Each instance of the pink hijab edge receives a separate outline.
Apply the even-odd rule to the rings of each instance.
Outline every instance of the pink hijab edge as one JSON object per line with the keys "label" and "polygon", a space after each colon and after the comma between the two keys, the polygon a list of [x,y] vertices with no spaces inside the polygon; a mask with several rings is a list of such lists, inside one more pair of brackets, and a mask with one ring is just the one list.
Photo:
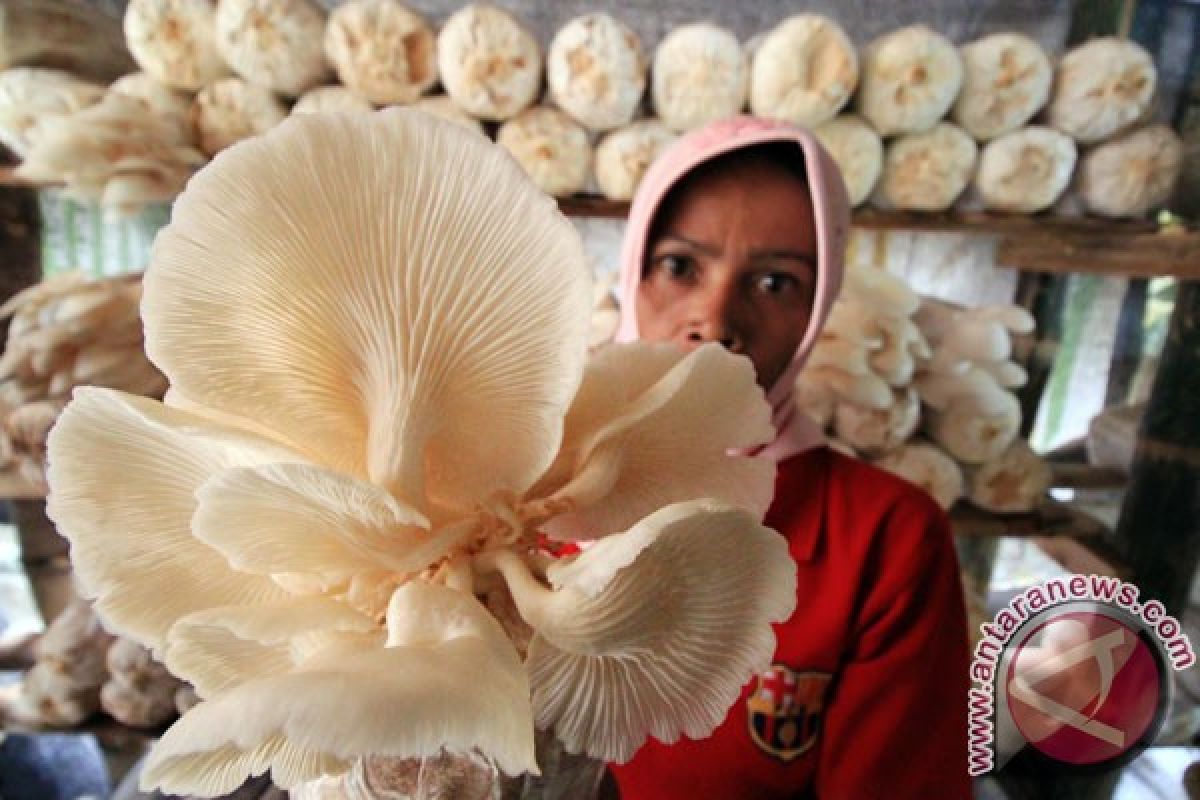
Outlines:
{"label": "pink hijab edge", "polygon": [[624,342],[637,340],[636,297],[649,230],[654,217],[670,189],[696,167],[729,152],[771,142],[792,142],[800,146],[813,202],[818,251],[817,278],[812,314],[807,328],[787,369],[767,393],[776,430],[776,439],[752,454],[777,462],[825,443],[821,429],[795,407],[794,384],[826,321],[841,286],[849,224],[849,208],[841,175],[831,157],[809,131],[779,121],[743,116],[713,122],[678,139],[648,170],[632,203],[621,252],[618,286],[621,314],[615,341]]}

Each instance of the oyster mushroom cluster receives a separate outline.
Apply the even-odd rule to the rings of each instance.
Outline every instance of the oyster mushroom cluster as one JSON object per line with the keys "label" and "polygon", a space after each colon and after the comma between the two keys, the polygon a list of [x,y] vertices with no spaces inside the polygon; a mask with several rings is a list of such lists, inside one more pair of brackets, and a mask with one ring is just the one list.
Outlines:
{"label": "oyster mushroom cluster", "polygon": [[997,305],[962,308],[931,298],[918,296],[901,279],[877,267],[855,262],[848,265],[843,291],[796,385],[799,407],[831,435],[831,445],[847,454],[867,459],[925,489],[946,510],[962,499],[993,513],[1029,511],[1040,505],[1052,479],[1047,466],[1018,435],[1022,415],[1014,391],[1026,382],[1025,371],[1013,361],[1013,339],[1033,332],[1033,319],[1018,306]]}
{"label": "oyster mushroom cluster", "polygon": [[138,728],[156,728],[177,717],[175,696],[183,686],[140,645],[131,639],[114,636],[105,629],[88,603],[76,599],[51,621],[34,646],[35,663],[23,677],[13,694],[0,697],[0,722],[63,728],[78,725],[101,710],[127,726]]}
{"label": "oyster mushroom cluster", "polygon": [[743,454],[773,437],[770,413],[749,361],[713,345],[685,354],[665,345],[612,345],[587,357],[592,296],[581,242],[573,227],[500,149],[463,127],[412,110],[293,117],[264,135],[235,145],[193,178],[155,244],[142,305],[147,352],[171,383],[163,402],[98,388],[79,389],[49,436],[49,514],[70,542],[78,582],[110,629],[145,646],[200,697],[153,748],[141,782],[170,793],[219,794],[266,770],[284,788],[347,772],[363,759],[477,753],[506,774],[536,773],[535,730],[548,731],[567,751],[607,760],[627,760],[650,735],[667,742],[711,733],[751,675],[767,666],[774,649],[772,625],[794,609],[797,577],[784,538],[759,523],[773,492],[774,464]]}
{"label": "oyster mushroom cluster", "polygon": [[0,469],[12,472],[34,487],[43,487],[47,435],[76,386],[102,386],[153,397],[161,397],[166,388],[166,380],[144,355],[142,325],[138,310],[142,292],[140,281],[122,278],[93,281],[73,272],[46,280],[13,296],[0,309],[0,319],[9,319],[6,347],[0,362]]}

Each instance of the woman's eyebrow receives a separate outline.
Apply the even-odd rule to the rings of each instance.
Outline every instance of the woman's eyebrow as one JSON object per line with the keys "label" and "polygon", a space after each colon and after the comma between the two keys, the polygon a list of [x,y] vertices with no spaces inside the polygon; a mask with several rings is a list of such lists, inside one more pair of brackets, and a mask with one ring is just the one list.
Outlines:
{"label": "woman's eyebrow", "polygon": [[805,251],[782,249],[768,249],[770,250],[755,251],[750,255],[755,259],[784,259],[804,261],[809,264],[815,264],[816,260],[816,254]]}
{"label": "woman's eyebrow", "polygon": [[675,240],[707,255],[714,256],[719,255],[720,248],[714,245],[706,244],[675,233],[665,233],[660,237],[660,241],[665,240]]}

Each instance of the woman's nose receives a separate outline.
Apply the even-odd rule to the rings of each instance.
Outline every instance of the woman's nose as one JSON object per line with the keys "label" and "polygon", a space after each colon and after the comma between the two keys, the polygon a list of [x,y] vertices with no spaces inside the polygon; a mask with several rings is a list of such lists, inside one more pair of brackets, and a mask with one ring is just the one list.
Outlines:
{"label": "woman's nose", "polygon": [[731,287],[718,285],[699,292],[691,308],[686,333],[687,343],[697,346],[711,342],[715,342],[734,352],[741,352],[744,345],[743,337],[739,333],[739,327],[736,323],[736,298]]}

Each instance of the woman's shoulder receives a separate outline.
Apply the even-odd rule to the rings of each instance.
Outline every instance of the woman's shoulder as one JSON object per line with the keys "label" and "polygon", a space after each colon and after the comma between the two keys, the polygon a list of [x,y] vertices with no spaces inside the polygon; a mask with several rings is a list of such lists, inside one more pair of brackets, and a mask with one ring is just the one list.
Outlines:
{"label": "woman's shoulder", "polygon": [[851,457],[828,447],[819,447],[797,455],[780,463],[777,484],[780,490],[796,492],[806,487],[822,489],[826,501],[852,506],[860,516],[867,513],[884,514],[902,511],[908,515],[921,515],[936,518],[944,517],[944,513],[931,496],[922,489],[902,478],[862,460]]}
{"label": "woman's shoulder", "polygon": [[921,549],[932,540],[949,539],[949,525],[945,513],[925,491],[901,478],[872,465],[822,446],[780,462],[776,486],[776,504],[772,511],[781,528],[791,528],[790,520],[798,522],[801,536],[818,538],[829,538],[825,549],[858,551],[859,558],[882,544],[890,548]]}

